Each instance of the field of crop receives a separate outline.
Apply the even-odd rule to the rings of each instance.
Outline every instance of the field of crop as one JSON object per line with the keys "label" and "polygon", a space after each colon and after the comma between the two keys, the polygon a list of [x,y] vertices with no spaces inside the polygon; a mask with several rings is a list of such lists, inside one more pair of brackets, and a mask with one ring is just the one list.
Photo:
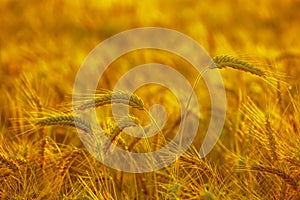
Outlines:
{"label": "field of crop", "polygon": [[[300,55],[300,27],[300,0],[283,0],[245,1],[241,0],[171,1],[91,0],[87,1],[37,0],[20,1],[16,0],[1,0],[0,5],[0,102],[0,199],[184,199],[258,199],[300,199],[300,97],[299,93]],[[77,72],[87,56],[100,42],[120,32],[138,27],[162,27],[178,31],[194,39],[208,52],[223,78],[227,98],[225,123],[220,138],[210,153],[202,159],[198,152],[210,122],[212,105],[206,84],[202,79],[196,84],[198,73],[192,65],[179,56],[165,51],[149,49],[133,51],[116,59],[106,70],[99,81],[94,106],[87,100],[79,101],[76,108],[72,107],[72,91]],[[169,165],[161,169],[145,173],[130,173],[110,168],[97,160],[85,147],[77,132],[94,135],[90,122],[71,113],[72,109],[87,110],[95,107],[98,121],[107,137],[120,148],[128,152],[143,153],[159,149],[173,139],[177,133],[182,115],[179,104],[174,95],[168,88],[154,84],[144,85],[131,96],[125,91],[111,92],[123,74],[136,66],[147,63],[160,63],[178,71],[194,87],[201,113],[197,135],[186,152]],[[125,129],[146,126],[152,119],[148,109],[156,103],[164,107],[167,113],[166,124],[155,137],[137,139],[125,133]],[[129,100],[130,114],[114,118],[112,114],[112,104],[122,104],[127,96]],[[100,151],[114,151],[113,147],[105,148]]]}

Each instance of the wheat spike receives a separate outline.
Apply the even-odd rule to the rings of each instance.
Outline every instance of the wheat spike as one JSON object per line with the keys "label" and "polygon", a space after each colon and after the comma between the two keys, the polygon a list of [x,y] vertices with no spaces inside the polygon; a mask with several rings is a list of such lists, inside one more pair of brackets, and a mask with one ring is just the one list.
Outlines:
{"label": "wheat spike", "polygon": [[226,56],[217,56],[212,59],[212,61],[215,65],[214,66],[211,62],[210,68],[215,68],[221,69],[227,67],[229,67],[247,72],[249,72],[255,75],[262,77],[266,77],[269,75],[266,71],[256,67],[253,65],[249,63],[234,57],[229,56],[225,55]]}
{"label": "wheat spike", "polygon": [[[95,94],[95,95],[94,99],[89,98],[88,100],[83,100],[77,108],[80,110],[83,110],[95,107],[98,107],[110,104],[116,103],[125,104],[137,109],[142,110],[144,110],[144,103],[142,99],[137,96],[137,95],[125,92],[119,91],[114,92],[108,91],[104,92],[106,93]],[[79,97],[80,99],[80,94]]]}
{"label": "wheat spike", "polygon": [[90,123],[81,118],[77,116],[74,116],[70,114],[60,114],[56,115],[39,119],[35,122],[35,125],[46,126],[58,125],[65,126],[69,126],[76,127],[82,130],[87,133],[91,133],[92,130],[91,127]]}

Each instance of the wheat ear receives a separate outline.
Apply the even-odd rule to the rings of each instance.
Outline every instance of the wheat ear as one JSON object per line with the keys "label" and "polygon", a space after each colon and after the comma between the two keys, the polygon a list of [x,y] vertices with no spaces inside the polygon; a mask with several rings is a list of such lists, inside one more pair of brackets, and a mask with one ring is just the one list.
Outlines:
{"label": "wheat ear", "polygon": [[76,127],[82,130],[87,133],[91,133],[92,131],[90,123],[79,117],[78,116],[74,116],[70,114],[58,114],[56,115],[39,119],[36,120],[35,125],[44,126],[60,125],[61,126],[69,126]]}
{"label": "wheat ear", "polygon": [[128,105],[132,107],[140,110],[144,110],[144,103],[141,98],[140,99],[137,95],[121,91],[113,91],[115,92],[109,91],[104,92],[106,93],[95,94],[94,98],[91,97],[87,99],[88,100],[83,99],[87,97],[82,97],[79,95],[80,100],[83,98],[82,102],[78,102],[81,104],[77,106],[77,109],[82,110],[88,109],[91,108],[103,106],[105,105],[117,103],[124,104]]}
{"label": "wheat ear", "polygon": [[[221,69],[227,67],[229,67],[247,72],[251,72],[250,73],[261,77],[265,77],[269,76],[269,73],[266,71],[256,67],[253,65],[247,62],[231,56],[223,55],[225,56],[217,56],[213,58],[211,63],[209,67],[212,68],[216,68]],[[213,64],[214,62],[214,66]]]}

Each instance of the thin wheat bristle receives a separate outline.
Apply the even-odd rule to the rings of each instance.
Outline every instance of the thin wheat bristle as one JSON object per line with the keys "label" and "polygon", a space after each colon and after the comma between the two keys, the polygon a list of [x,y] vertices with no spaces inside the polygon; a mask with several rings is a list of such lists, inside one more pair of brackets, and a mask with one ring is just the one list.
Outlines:
{"label": "thin wheat bristle", "polygon": [[[32,110],[38,111],[36,113],[39,118],[43,117],[43,113],[42,115],[43,109],[42,103],[37,93],[37,91],[33,86],[26,75],[24,74],[20,76],[19,82],[21,86],[20,92],[21,90],[21,95],[23,95],[24,99],[26,102],[26,104],[30,106]],[[40,139],[42,139],[44,136],[44,132],[43,128],[41,128],[37,130]]]}
{"label": "thin wheat bristle", "polygon": [[77,116],[74,116],[70,114],[66,114],[64,115],[60,115],[42,118],[37,120],[35,124],[35,125],[46,126],[57,125],[66,126],[70,126],[79,128],[85,132],[88,133],[90,133],[92,129],[90,123],[81,118]]}
{"label": "thin wheat bristle", "polygon": [[22,87],[22,93],[30,106],[40,112],[41,112],[43,107],[40,99],[36,92],[33,88],[33,87],[28,78],[24,73],[20,78],[19,80]]}
{"label": "thin wheat bristle", "polygon": [[143,100],[139,97],[137,95],[125,92],[119,91],[115,92],[107,91],[106,93],[96,94],[95,95],[94,99],[90,99],[82,102],[81,103],[77,108],[80,110],[83,110],[95,107],[98,107],[110,104],[116,103],[125,104],[137,109],[142,110],[144,110],[144,104]]}
{"label": "thin wheat bristle", "polygon": [[247,62],[234,57],[229,56],[225,55],[226,56],[218,56],[214,57],[212,61],[215,65],[215,67],[211,63],[210,68],[216,68],[214,67],[221,69],[226,67],[230,67],[236,69],[252,73],[253,74],[262,77],[267,77],[268,75],[268,73],[264,70],[258,68],[251,64]]}

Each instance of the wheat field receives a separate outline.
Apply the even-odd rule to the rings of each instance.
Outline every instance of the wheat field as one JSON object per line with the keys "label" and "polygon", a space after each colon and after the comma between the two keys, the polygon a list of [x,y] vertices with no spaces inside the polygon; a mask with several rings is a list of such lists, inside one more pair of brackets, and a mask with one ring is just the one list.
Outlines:
{"label": "wheat field", "polygon": [[[0,88],[1,92],[0,101],[0,199],[173,199],[223,199],[292,199],[300,199],[300,105],[299,85],[300,63],[299,16],[300,0],[284,0],[244,1],[240,0],[220,1],[170,1],[141,1],[91,0],[87,1],[37,0],[20,1],[14,0],[1,0],[0,5]],[[179,128],[181,115],[178,101],[168,88],[153,84],[143,86],[132,95],[124,91],[111,92],[124,73],[136,66],[147,63],[159,63],[169,66],[182,74],[194,88],[201,110],[197,135],[185,153],[169,165],[161,169],[145,173],[130,173],[110,168],[99,161],[88,152],[78,135],[77,129],[85,134],[94,134],[90,121],[72,114],[72,92],[77,71],[91,50],[102,41],[120,32],[138,27],[162,27],[178,31],[191,37],[206,49],[215,65],[205,70],[212,70],[217,67],[225,84],[227,102],[225,123],[218,142],[206,157],[201,158],[198,153],[212,115],[210,97],[205,83],[189,62],[169,52],[148,49],[131,52],[118,58],[108,67],[99,81],[94,103],[87,98],[79,100],[75,109],[84,110],[95,109],[99,123],[108,139],[122,149],[129,152],[143,153],[159,149],[173,139]],[[152,120],[149,109],[154,104],[162,104],[168,114],[165,125],[156,136],[149,138],[136,138],[124,133],[124,129],[137,128],[141,129]],[[116,119],[112,115],[112,104],[127,104],[130,108],[130,114]],[[104,151],[115,151],[109,145]]]}

